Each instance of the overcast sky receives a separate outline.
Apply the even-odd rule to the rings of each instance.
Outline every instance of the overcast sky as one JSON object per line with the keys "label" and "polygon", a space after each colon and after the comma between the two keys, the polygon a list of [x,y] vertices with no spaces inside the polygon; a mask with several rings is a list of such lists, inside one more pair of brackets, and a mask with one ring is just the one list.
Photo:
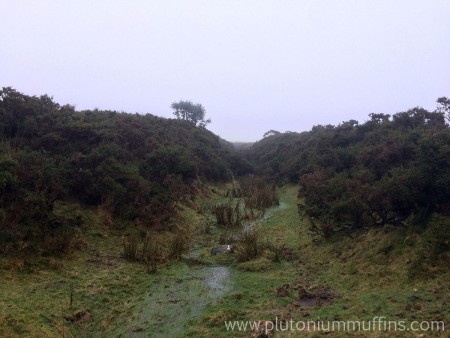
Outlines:
{"label": "overcast sky", "polygon": [[10,86],[28,95],[48,94],[61,104],[73,104],[78,109],[107,109],[130,112],[149,113],[172,118],[171,103],[181,99],[203,104],[212,122],[208,128],[228,141],[256,141],[269,129],[283,131],[305,131],[318,124],[336,124],[353,118],[363,123],[371,112],[394,113],[418,106],[434,110],[438,96],[450,96],[450,0],[396,0],[315,1],[295,0],[115,0],[0,0],[0,87]]}

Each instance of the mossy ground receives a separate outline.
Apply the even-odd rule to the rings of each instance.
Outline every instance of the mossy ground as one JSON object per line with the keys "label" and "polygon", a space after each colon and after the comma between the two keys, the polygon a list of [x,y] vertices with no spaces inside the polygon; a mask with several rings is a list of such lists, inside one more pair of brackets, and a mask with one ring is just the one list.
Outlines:
{"label": "mossy ground", "polygon": [[[410,268],[417,255],[417,241],[406,230],[389,228],[365,230],[350,237],[343,235],[329,241],[314,241],[307,230],[307,222],[299,219],[297,212],[296,187],[286,186],[280,190],[281,206],[254,225],[259,229],[262,239],[284,245],[295,253],[298,259],[275,262],[269,252],[250,262],[236,263],[232,256],[211,257],[208,250],[216,244],[220,229],[203,230],[204,216],[200,201],[195,208],[183,207],[180,222],[185,222],[195,233],[193,245],[198,252],[196,258],[160,267],[156,274],[147,274],[145,265],[126,261],[122,257],[122,232],[96,224],[85,235],[87,248],[68,257],[60,258],[1,258],[0,309],[0,337],[120,337],[132,333],[134,337],[159,336],[225,337],[248,336],[249,332],[226,332],[224,320],[271,320],[275,319],[312,320],[370,320],[377,316],[385,316],[389,320],[442,320],[450,327],[450,273],[448,267],[432,267],[423,275],[411,277]],[[306,308],[292,305],[297,299],[297,293],[291,289],[289,297],[277,297],[277,288],[285,284],[325,285],[335,292],[335,299],[321,306]],[[197,267],[211,265],[230,266],[227,289],[217,298],[207,298],[198,279],[206,278]],[[88,311],[92,316],[89,321],[72,323],[64,318],[72,315],[77,311]],[[386,336],[387,332],[335,333],[327,336]],[[219,200],[222,192],[219,188],[204,204]],[[298,336],[298,332],[278,332],[279,337]],[[390,336],[410,337],[407,333],[390,332]],[[149,303],[159,301],[157,310]],[[171,297],[171,291],[181,292]],[[428,337],[433,333],[422,332]]]}

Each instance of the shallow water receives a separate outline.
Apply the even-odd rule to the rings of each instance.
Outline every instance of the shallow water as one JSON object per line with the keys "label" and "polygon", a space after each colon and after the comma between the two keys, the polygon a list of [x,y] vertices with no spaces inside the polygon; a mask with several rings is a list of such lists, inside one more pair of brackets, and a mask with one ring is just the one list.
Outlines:
{"label": "shallow water", "polygon": [[[204,252],[204,248],[196,247],[185,256],[185,263],[178,264],[149,277],[154,280],[154,285],[145,296],[144,304],[135,315],[137,318],[126,332],[126,337],[183,337],[190,321],[202,315],[208,305],[213,305],[233,289],[233,281],[232,270],[226,266],[211,266],[202,261],[201,257]],[[269,218],[274,211],[289,207],[285,202],[268,209],[260,219],[244,223],[243,231],[249,231],[260,222]]]}
{"label": "shallow water", "polygon": [[212,289],[211,291],[213,291],[217,294],[221,294],[225,291],[227,290],[226,283],[226,282],[229,278],[230,274],[230,271],[228,267],[220,266],[216,266],[218,267],[212,267],[208,269],[210,269],[210,273],[209,277],[205,281],[208,287]]}
{"label": "shallow water", "polygon": [[208,305],[213,305],[228,292],[232,289],[231,277],[229,268],[222,266],[193,266],[189,267],[184,265],[176,267],[168,273],[156,277],[155,282],[155,286],[152,291],[147,294],[142,308],[139,314],[138,319],[127,333],[126,337],[173,337],[182,336],[189,321],[201,315]]}

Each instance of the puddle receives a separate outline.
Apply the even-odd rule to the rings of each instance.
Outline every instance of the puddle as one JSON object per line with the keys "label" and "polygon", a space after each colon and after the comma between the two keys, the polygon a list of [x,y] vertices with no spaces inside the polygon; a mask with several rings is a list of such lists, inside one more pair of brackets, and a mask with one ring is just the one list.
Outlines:
{"label": "puddle", "polygon": [[207,286],[215,290],[216,293],[222,294],[227,289],[225,285],[225,282],[229,279],[230,273],[229,268],[221,266],[217,266],[219,267],[213,267],[209,268],[210,270],[210,275],[206,280],[206,282]]}
{"label": "puddle", "polygon": [[228,292],[232,289],[230,271],[227,267],[219,266],[188,266],[184,265],[176,267],[172,272],[159,276],[155,276],[157,283],[147,295],[143,306],[140,311],[138,320],[133,323],[133,328],[127,332],[126,337],[159,337],[163,336],[174,337],[184,336],[185,325],[187,325],[190,320],[200,316],[208,305],[213,305]]}
{"label": "puddle", "polygon": [[[134,338],[149,337],[180,337],[185,336],[185,330],[191,320],[200,317],[208,305],[213,305],[233,289],[232,271],[226,266],[211,266],[201,259],[204,252],[204,247],[196,247],[187,255],[183,259],[185,263],[171,266],[155,275],[149,276],[154,282],[145,297],[143,304],[138,313],[133,313],[136,319],[131,322],[125,336]],[[244,226],[244,231],[250,231],[254,226],[270,217],[274,211],[290,207],[284,202],[267,210],[262,218],[255,221],[247,222]]]}

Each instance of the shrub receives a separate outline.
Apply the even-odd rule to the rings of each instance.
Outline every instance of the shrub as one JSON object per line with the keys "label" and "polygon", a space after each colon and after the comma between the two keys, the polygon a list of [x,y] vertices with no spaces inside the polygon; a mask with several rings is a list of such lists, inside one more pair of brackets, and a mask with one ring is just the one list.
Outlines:
{"label": "shrub", "polygon": [[182,254],[186,253],[189,248],[190,236],[185,230],[177,230],[174,237],[172,239],[169,243],[169,258],[177,260],[181,259]]}
{"label": "shrub", "polygon": [[79,228],[74,227],[70,226],[62,226],[57,229],[50,232],[45,235],[42,248],[44,253],[48,255],[66,254],[70,254],[77,250],[83,249],[86,245],[81,232]]}
{"label": "shrub", "polygon": [[240,191],[244,198],[246,208],[254,209],[254,208],[263,210],[275,205],[279,205],[279,200],[276,189],[275,185],[268,184],[266,180],[260,177],[257,178],[253,176],[251,176],[241,180],[240,184],[241,188]]}
{"label": "shrub", "polygon": [[211,211],[216,218],[217,225],[227,227],[238,227],[242,225],[242,207],[239,199],[235,204],[231,201],[227,203],[213,206]]}
{"label": "shrub", "polygon": [[125,259],[133,261],[138,261],[140,260],[140,256],[138,240],[136,236],[130,236],[128,237],[124,237],[123,240],[123,255]]}
{"label": "shrub", "polygon": [[411,278],[420,275],[429,277],[432,270],[441,269],[446,270],[450,264],[450,222],[446,217],[434,215],[430,221],[427,228],[421,235],[416,235],[417,240],[415,244],[416,246],[416,254],[409,268],[409,274]]}
{"label": "shrub", "polygon": [[157,266],[165,261],[164,251],[159,238],[157,235],[151,235],[147,233],[143,243],[142,250],[142,261],[146,264],[148,273],[157,273]]}
{"label": "shrub", "polygon": [[243,231],[239,243],[235,247],[234,251],[238,261],[242,262],[251,260],[260,256],[263,250],[263,246],[260,241],[259,233],[254,229],[247,231]]}

